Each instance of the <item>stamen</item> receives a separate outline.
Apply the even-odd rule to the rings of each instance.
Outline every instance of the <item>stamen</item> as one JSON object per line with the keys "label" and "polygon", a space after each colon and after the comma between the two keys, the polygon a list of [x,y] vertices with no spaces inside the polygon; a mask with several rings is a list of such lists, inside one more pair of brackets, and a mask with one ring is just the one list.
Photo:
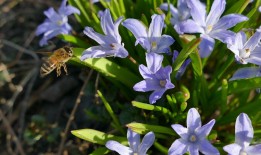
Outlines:
{"label": "stamen", "polygon": [[240,154],[238,155],[249,155],[244,151],[240,151]]}
{"label": "stamen", "polygon": [[157,42],[153,42],[151,43],[152,49],[156,49],[157,47]]}
{"label": "stamen", "polygon": [[189,139],[191,142],[195,142],[197,139],[198,138],[194,135],[191,135]]}
{"label": "stamen", "polygon": [[159,82],[161,87],[165,87],[166,83],[166,80],[160,80],[160,82]]}
{"label": "stamen", "polygon": [[213,26],[212,25],[208,25],[207,28],[207,32],[210,32],[213,28]]}
{"label": "stamen", "polygon": [[115,49],[116,46],[112,43],[111,45],[110,43],[110,47],[113,49]]}
{"label": "stamen", "polygon": [[55,23],[60,26],[61,25],[64,23],[60,20]]}
{"label": "stamen", "polygon": [[248,53],[250,52],[250,49],[245,49],[245,52]]}

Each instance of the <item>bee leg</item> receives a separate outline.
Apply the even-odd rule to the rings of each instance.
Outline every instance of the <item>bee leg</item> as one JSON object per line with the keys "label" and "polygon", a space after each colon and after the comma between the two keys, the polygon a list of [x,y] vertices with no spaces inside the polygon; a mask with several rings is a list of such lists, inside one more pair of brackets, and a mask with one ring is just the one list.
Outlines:
{"label": "bee leg", "polygon": [[62,64],[64,70],[66,74],[67,76],[68,74],[67,67],[65,63]]}
{"label": "bee leg", "polygon": [[58,64],[56,69],[57,75],[57,77],[61,75],[61,64]]}

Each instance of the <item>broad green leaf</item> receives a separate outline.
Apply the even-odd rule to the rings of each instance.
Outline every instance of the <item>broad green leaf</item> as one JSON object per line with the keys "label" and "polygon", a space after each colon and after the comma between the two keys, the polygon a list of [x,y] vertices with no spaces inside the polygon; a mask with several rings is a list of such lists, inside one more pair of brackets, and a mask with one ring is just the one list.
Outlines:
{"label": "broad green leaf", "polygon": [[175,135],[175,132],[170,128],[165,127],[161,126],[153,125],[138,123],[130,123],[126,125],[127,127],[132,129],[135,133],[136,132],[140,134],[143,134],[147,132],[152,131],[156,133],[162,133],[171,135]]}
{"label": "broad green leaf", "polygon": [[121,82],[128,87],[131,88],[135,85],[134,84],[141,80],[140,79],[140,78],[131,72],[126,68],[122,67],[111,61],[105,58],[90,58],[84,61],[81,61],[80,58],[82,53],[84,49],[80,48],[75,48],[73,49],[74,53],[74,56],[76,56],[72,58],[71,61],[87,66],[96,70],[105,76],[109,76],[109,77],[119,81]]}
{"label": "broad green leaf", "polygon": [[249,0],[238,0],[237,2],[231,1],[233,3],[232,7],[231,7],[228,9],[227,10],[224,14],[238,13],[242,13],[243,11],[249,3],[251,1]]}
{"label": "broad green leaf", "polygon": [[118,137],[111,134],[107,134],[103,132],[92,129],[81,129],[79,130],[75,130],[71,131],[72,134],[77,137],[90,142],[98,144],[105,145],[105,143],[109,140],[115,140],[122,143],[125,142],[127,142],[127,139],[124,137]]}
{"label": "broad green leaf", "polygon": [[108,154],[110,151],[105,147],[100,147],[96,149],[90,154],[88,155],[101,155]]}
{"label": "broad green leaf", "polygon": [[244,91],[250,90],[252,89],[261,88],[261,79],[260,77],[256,77],[258,78],[245,79],[230,81],[228,85],[228,94],[238,93]]}

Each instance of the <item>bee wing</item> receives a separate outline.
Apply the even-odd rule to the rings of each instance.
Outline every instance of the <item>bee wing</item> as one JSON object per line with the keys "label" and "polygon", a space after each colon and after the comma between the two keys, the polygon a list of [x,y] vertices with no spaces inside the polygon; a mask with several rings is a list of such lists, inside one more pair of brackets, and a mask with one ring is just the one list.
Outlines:
{"label": "bee wing", "polygon": [[50,51],[46,52],[41,52],[37,51],[39,52],[34,52],[45,56],[51,56],[53,52],[48,52]]}

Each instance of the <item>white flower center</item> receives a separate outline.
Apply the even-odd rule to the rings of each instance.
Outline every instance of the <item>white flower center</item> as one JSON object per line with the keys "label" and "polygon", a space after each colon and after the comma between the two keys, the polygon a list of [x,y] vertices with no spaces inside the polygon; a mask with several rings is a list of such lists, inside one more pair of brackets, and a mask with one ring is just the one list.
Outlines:
{"label": "white flower center", "polygon": [[239,50],[239,56],[243,64],[244,60],[244,59],[249,58],[251,53],[250,50],[251,49],[241,49],[243,50]]}
{"label": "white flower center", "polygon": [[207,34],[212,31],[213,27],[212,25],[208,25],[206,28],[206,32]]}
{"label": "white flower center", "polygon": [[198,140],[197,139],[196,135],[192,134],[189,138],[190,142],[194,142]]}
{"label": "white flower center", "polygon": [[155,41],[151,43],[152,49],[153,50],[155,50],[157,47],[157,41],[156,43]]}
{"label": "white flower center", "polygon": [[239,155],[249,155],[244,151],[240,151]]}
{"label": "white flower center", "polygon": [[60,26],[64,23],[62,22],[64,21],[60,20],[55,23],[59,26]]}
{"label": "white flower center", "polygon": [[161,87],[165,87],[166,83],[167,83],[166,80],[160,80],[159,84],[160,84]]}

